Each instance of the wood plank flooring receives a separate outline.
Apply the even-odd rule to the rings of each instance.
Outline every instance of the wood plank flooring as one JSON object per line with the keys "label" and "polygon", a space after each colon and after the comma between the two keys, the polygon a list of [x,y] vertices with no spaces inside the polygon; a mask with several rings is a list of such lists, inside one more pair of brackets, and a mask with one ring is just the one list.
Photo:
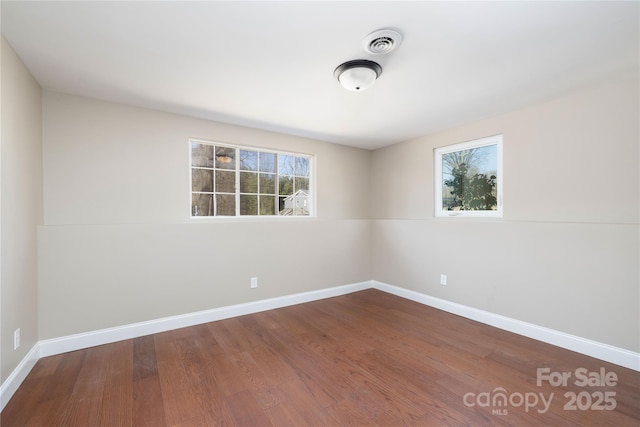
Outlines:
{"label": "wood plank flooring", "polygon": [[[0,416],[1,427],[26,426],[323,426],[375,425],[380,426],[518,426],[541,425],[568,426],[640,426],[640,373],[481,324],[373,289],[343,296],[225,320],[43,358],[35,366]],[[603,369],[618,376],[615,385],[580,385],[583,372],[591,379]],[[548,368],[552,380],[564,372],[571,373],[566,385],[537,384],[537,368]]]}

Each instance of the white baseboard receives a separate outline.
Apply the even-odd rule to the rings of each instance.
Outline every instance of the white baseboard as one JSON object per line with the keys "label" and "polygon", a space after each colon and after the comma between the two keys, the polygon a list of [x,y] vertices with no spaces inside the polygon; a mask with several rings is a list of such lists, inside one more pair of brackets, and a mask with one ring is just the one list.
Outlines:
{"label": "white baseboard", "polygon": [[52,339],[40,341],[40,357],[48,356],[114,342],[152,334],[200,324],[259,312],[312,301],[333,297],[371,288],[373,284],[369,281],[273,298],[207,310],[131,324]]}
{"label": "white baseboard", "polygon": [[39,343],[36,343],[7,378],[0,387],[0,411],[2,410],[25,379],[40,357],[39,348]]}
{"label": "white baseboard", "polygon": [[548,328],[525,322],[467,306],[406,289],[373,280],[371,284],[373,288],[408,299],[451,313],[530,338],[547,343],[621,366],[640,372],[640,353],[635,352],[576,336]]}
{"label": "white baseboard", "polygon": [[40,358],[147,335],[239,316],[333,297],[372,288],[371,281],[357,283],[273,298],[169,317],[82,333],[51,339],[39,341],[2,384],[0,388],[0,411],[2,410]]}
{"label": "white baseboard", "polygon": [[630,351],[492,313],[430,296],[421,293],[372,280],[358,283],[235,305],[105,329],[40,341],[33,347],[0,387],[0,412],[40,358],[142,336],[224,319],[333,297],[373,288],[492,326],[593,357],[640,372],[640,354]]}

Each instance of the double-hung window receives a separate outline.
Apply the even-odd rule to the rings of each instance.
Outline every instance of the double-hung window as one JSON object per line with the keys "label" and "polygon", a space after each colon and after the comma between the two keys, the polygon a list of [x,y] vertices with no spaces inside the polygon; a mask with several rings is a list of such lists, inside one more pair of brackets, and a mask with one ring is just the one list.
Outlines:
{"label": "double-hung window", "polygon": [[190,140],[191,160],[191,217],[247,216],[313,216],[313,156],[301,154],[228,145],[198,140]]}
{"label": "double-hung window", "polygon": [[435,216],[449,216],[498,217],[502,216],[502,135],[498,135],[440,148],[434,149],[435,193]]}

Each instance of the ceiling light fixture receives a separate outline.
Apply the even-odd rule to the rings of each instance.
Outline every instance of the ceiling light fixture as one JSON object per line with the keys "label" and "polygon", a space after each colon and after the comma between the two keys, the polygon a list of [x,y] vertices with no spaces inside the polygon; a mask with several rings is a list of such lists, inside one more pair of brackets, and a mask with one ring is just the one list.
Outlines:
{"label": "ceiling light fixture", "polygon": [[346,89],[352,91],[360,91],[369,88],[382,73],[382,67],[377,63],[373,61],[360,59],[348,61],[340,65],[335,69],[334,74],[342,86]]}
{"label": "ceiling light fixture", "polygon": [[233,157],[227,154],[217,154],[216,157],[216,161],[222,164],[227,165],[231,163],[234,160]]}
{"label": "ceiling light fixture", "polygon": [[216,150],[215,157],[216,163],[216,167],[223,167],[230,164],[234,161],[234,154],[235,150],[231,148],[225,147],[217,147]]}

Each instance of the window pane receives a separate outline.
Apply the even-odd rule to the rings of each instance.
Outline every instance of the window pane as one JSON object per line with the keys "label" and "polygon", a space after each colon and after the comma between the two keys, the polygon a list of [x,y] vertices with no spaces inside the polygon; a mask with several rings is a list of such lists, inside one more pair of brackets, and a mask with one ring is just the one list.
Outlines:
{"label": "window pane", "polygon": [[218,192],[235,193],[235,172],[231,171],[215,171],[215,191]]}
{"label": "window pane", "polygon": [[206,144],[191,144],[191,166],[199,166],[207,168],[213,168],[213,146]]}
{"label": "window pane", "polygon": [[258,174],[253,172],[240,172],[240,193],[258,193]]}
{"label": "window pane", "polygon": [[221,216],[235,216],[235,195],[216,195],[216,215]]}
{"label": "window pane", "polygon": [[235,170],[235,153],[237,151],[233,148],[225,147],[216,147],[215,152],[215,167],[221,169],[231,169]]}
{"label": "window pane", "polygon": [[442,180],[443,184],[442,197],[442,210],[497,210],[496,187],[497,165],[497,146],[493,145],[442,154]]}
{"label": "window pane", "polygon": [[262,172],[269,172],[276,173],[275,169],[276,153],[269,153],[259,152],[259,170]]}
{"label": "window pane", "polygon": [[240,150],[240,169],[243,170],[253,171],[257,171],[258,167],[258,152],[256,151]]}
{"label": "window pane", "polygon": [[252,195],[240,195],[240,215],[258,215],[258,196]]}
{"label": "window pane", "polygon": [[293,210],[289,208],[290,209],[285,208],[286,203],[285,201],[286,197],[279,197],[278,200],[279,205],[278,207],[278,211],[280,216],[289,216],[293,214]]}
{"label": "window pane", "polygon": [[282,154],[278,156],[278,175],[294,175],[294,161],[295,157],[290,155],[284,155]]}
{"label": "window pane", "polygon": [[275,174],[271,174],[261,173],[259,178],[260,180],[260,194],[276,194],[276,187],[275,182],[276,184]]}
{"label": "window pane", "polygon": [[310,215],[308,204],[312,196],[311,170],[314,166],[313,157],[291,153],[257,149],[212,142],[210,143],[191,140],[191,210],[193,216],[231,216],[242,215],[247,216]]}
{"label": "window pane", "polygon": [[296,157],[295,160],[295,175],[298,176],[308,177],[309,175],[309,159],[305,157]]}
{"label": "window pane", "polygon": [[199,192],[213,192],[213,170],[199,169],[192,169],[192,191]]}
{"label": "window pane", "polygon": [[275,199],[277,199],[273,196],[260,196],[260,215],[274,215],[276,214],[275,209]]}
{"label": "window pane", "polygon": [[435,149],[435,153],[436,205],[436,216],[502,216],[502,134],[454,145]]}
{"label": "window pane", "polygon": [[284,197],[280,197],[279,204],[280,209],[279,214],[282,216],[305,216],[309,215],[308,198],[304,192],[300,192],[290,196]]}
{"label": "window pane", "polygon": [[191,162],[192,166],[205,167],[213,168],[213,145],[192,143],[191,146]]}
{"label": "window pane", "polygon": [[296,194],[294,197],[294,215],[301,216],[309,216],[308,198],[305,192],[301,192]]}
{"label": "window pane", "polygon": [[308,192],[309,188],[309,178],[300,178],[296,177],[295,180],[295,191],[299,190],[303,190],[307,192]]}
{"label": "window pane", "polygon": [[192,194],[192,199],[191,214],[194,216],[213,216],[213,195],[209,194]]}
{"label": "window pane", "polygon": [[279,194],[282,195],[288,195],[293,194],[293,178],[291,177],[284,177],[282,175],[279,179]]}

